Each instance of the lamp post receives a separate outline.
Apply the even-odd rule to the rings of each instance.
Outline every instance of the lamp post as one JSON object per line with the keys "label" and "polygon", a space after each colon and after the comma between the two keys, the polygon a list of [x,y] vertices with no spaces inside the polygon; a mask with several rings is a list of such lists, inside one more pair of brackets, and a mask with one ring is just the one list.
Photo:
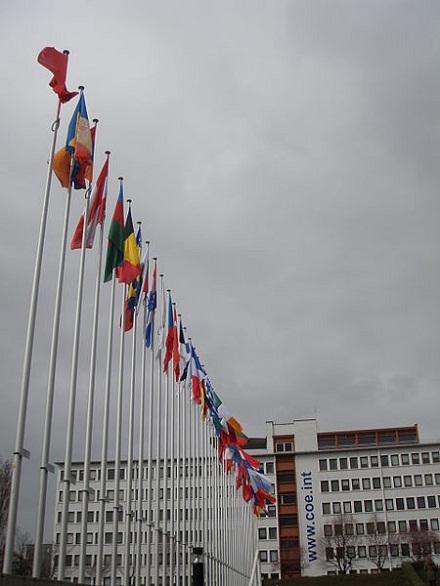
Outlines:
{"label": "lamp post", "polygon": [[203,552],[203,547],[193,547],[192,556],[193,575],[193,579],[192,586],[204,586],[204,575]]}

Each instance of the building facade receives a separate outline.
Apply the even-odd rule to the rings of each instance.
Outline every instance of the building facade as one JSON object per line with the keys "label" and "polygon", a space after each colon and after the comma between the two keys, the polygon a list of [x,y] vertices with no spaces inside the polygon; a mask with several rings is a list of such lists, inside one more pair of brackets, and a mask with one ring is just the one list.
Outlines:
{"label": "building facade", "polygon": [[[417,426],[326,432],[318,432],[315,418],[280,424],[266,422],[266,436],[249,439],[245,450],[261,462],[263,472],[271,482],[277,502],[266,507],[266,514],[257,521],[248,503],[243,502],[232,475],[224,474],[215,454],[185,461],[168,461],[168,465],[144,462],[142,467],[135,462],[130,471],[123,461],[120,468],[119,497],[114,500],[115,466],[109,461],[106,470],[106,498],[101,495],[102,480],[99,462],[92,463],[90,474],[90,501],[87,508],[87,533],[81,533],[84,505],[82,501],[82,463],[77,463],[71,468],[78,484],[70,485],[65,578],[77,582],[83,565],[83,582],[97,584],[97,565],[102,584],[125,584],[129,572],[131,582],[139,584],[168,584],[174,575],[178,584],[189,584],[191,579],[191,546],[204,547],[208,584],[246,584],[256,549],[262,579],[322,575],[342,572],[370,573],[397,568],[404,561],[420,559],[430,554],[440,560],[440,443],[421,443]],[[63,502],[63,467],[60,463],[58,475],[59,488],[55,514],[54,541],[55,553],[60,537]],[[117,567],[115,579],[111,579],[113,559]],[[131,497],[128,502],[127,486],[131,486]],[[114,510],[118,513],[118,523],[114,522]],[[81,553],[83,537],[87,546]]]}
{"label": "building facade", "polygon": [[262,461],[265,472],[272,481],[278,502],[267,510],[268,515],[260,520],[257,530],[262,574],[264,578],[311,576],[343,572],[370,573],[399,567],[402,562],[440,554],[440,443],[420,443],[417,426],[318,433],[316,419],[311,419],[282,424],[267,422],[266,437],[251,439],[246,449]]}

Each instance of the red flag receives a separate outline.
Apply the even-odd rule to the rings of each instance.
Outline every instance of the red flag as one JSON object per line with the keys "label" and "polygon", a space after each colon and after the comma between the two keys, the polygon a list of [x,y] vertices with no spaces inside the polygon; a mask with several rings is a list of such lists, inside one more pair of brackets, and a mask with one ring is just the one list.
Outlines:
{"label": "red flag", "polygon": [[179,342],[179,338],[177,330],[177,321],[176,308],[174,305],[174,313],[173,342],[173,368],[176,382],[179,382],[180,372],[180,365]]}
{"label": "red flag", "polygon": [[78,92],[69,92],[65,85],[67,70],[68,54],[59,52],[53,47],[45,47],[38,55],[37,60],[39,63],[53,73],[53,77],[49,83],[50,86],[59,97],[60,102],[65,103],[78,94]]}
{"label": "red flag", "polygon": [[[107,158],[98,177],[94,193],[89,210],[87,225],[86,248],[92,248],[97,225],[103,222],[105,211],[107,195],[107,183],[109,163]],[[82,244],[84,221],[84,213],[80,218],[70,245],[71,250],[81,248]]]}
{"label": "red flag", "polygon": [[173,355],[174,325],[173,309],[172,306],[171,293],[169,293],[168,314],[168,327],[166,339],[165,344],[166,351],[163,364],[163,372],[166,372],[169,363]]}

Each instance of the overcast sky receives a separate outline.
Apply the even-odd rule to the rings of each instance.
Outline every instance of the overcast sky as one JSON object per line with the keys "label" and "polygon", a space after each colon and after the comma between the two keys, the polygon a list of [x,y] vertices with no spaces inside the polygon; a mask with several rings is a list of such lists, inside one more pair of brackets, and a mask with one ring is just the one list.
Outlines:
{"label": "overcast sky", "polygon": [[[151,248],[216,391],[249,435],[265,435],[265,420],[280,422],[317,416],[320,431],[418,424],[422,440],[439,440],[440,332],[440,132],[440,4],[436,1],[203,1],[119,2],[114,0],[67,3],[32,0],[0,3],[2,137],[1,168],[3,213],[1,370],[0,455],[8,458],[13,453],[31,286],[56,100],[48,85],[51,75],[35,59],[45,45],[70,50],[67,86],[72,90],[84,84],[89,117],[100,119],[95,157],[98,171],[107,149],[111,151],[108,213],[111,217],[118,190],[117,176],[124,176],[125,196],[133,199],[133,218],[143,222],[144,239],[151,240]],[[51,195],[40,294],[25,443],[32,453],[26,486],[33,487],[29,471],[38,469],[65,192],[54,180]],[[56,411],[52,460],[63,458],[79,254],[68,251],[56,383]],[[87,354],[96,258],[94,250],[87,257],[87,296],[82,331],[83,365]],[[84,365],[78,379],[77,423],[83,426],[88,374]],[[72,199],[70,234],[83,208],[83,192],[75,192]],[[63,107],[58,147],[62,146],[75,100]],[[101,311],[102,358],[104,354],[108,309]],[[82,457],[83,443],[77,438],[74,458]],[[108,307],[108,286],[104,287],[102,307]]]}

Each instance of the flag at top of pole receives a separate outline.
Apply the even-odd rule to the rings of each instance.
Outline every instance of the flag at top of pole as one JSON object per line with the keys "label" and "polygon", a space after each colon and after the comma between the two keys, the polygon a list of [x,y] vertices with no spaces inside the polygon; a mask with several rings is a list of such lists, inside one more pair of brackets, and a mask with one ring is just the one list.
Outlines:
{"label": "flag at top of pole", "polygon": [[139,248],[135,237],[131,212],[131,208],[129,207],[126,220],[125,227],[124,253],[123,262],[117,269],[118,281],[128,284],[131,284],[134,279],[141,273],[140,256]]}
{"label": "flag at top of pole", "polygon": [[[93,159],[93,150],[94,131],[90,128],[84,95],[81,91],[81,94],[70,121],[68,128],[65,147],[62,148],[55,153],[53,163],[53,170],[60,181],[62,187],[68,188],[71,181],[74,185],[75,189],[86,189],[85,179],[91,180],[91,175]],[[71,171],[71,160],[72,156],[74,161],[73,169]]]}
{"label": "flag at top of pole", "polygon": [[60,102],[65,103],[67,102],[78,94],[78,92],[69,92],[66,87],[67,64],[69,52],[65,51],[62,53],[58,51],[53,47],[46,47],[41,50],[36,60],[43,66],[53,73],[53,77],[49,83],[53,90],[58,96]]}
{"label": "flag at top of pole", "polygon": [[[98,177],[92,199],[87,221],[86,248],[92,248],[96,231],[97,224],[102,224],[104,219],[107,195],[107,186],[109,163],[108,154],[107,158]],[[72,250],[81,248],[82,244],[82,239],[84,224],[84,213],[80,218],[73,236],[70,247]]]}
{"label": "flag at top of pole", "polygon": [[115,207],[108,235],[108,244],[104,274],[104,282],[107,282],[111,280],[114,269],[124,261],[124,241],[125,237],[124,220],[124,208],[122,177],[119,177],[120,185],[118,198]]}

